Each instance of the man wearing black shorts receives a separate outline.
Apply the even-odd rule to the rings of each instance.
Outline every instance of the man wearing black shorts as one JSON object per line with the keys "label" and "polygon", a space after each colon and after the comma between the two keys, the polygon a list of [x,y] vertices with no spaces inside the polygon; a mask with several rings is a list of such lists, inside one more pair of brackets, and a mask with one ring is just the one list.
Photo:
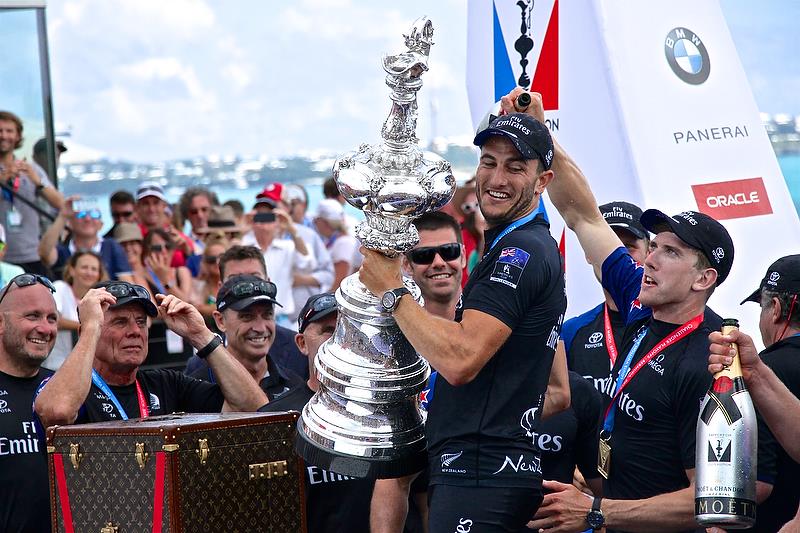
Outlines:
{"label": "man wearing black shorts", "polygon": [[[549,190],[551,200],[578,238],[589,262],[601,273],[602,286],[611,294],[627,324],[612,373],[614,395],[605,410],[599,444],[598,469],[605,473],[604,494],[608,499],[589,499],[570,485],[545,482],[545,488],[555,491],[546,495],[533,526],[544,531],[563,532],[605,527],[610,531],[668,531],[695,530],[694,501],[695,432],[700,403],[711,381],[706,369],[709,333],[718,326],[706,320],[706,301],[731,270],[734,252],[731,237],[721,224],[703,213],[687,211],[672,217],[653,209],[644,212],[640,223],[654,235],[643,266],[636,263],[602,216],[584,175],[556,142],[553,166],[557,176]],[[532,93],[531,115],[543,120],[541,96]],[[503,98],[509,107],[520,89]]]}
{"label": "man wearing black shorts", "polygon": [[455,322],[429,314],[404,293],[399,258],[389,258],[371,250],[362,250],[365,256],[359,275],[371,293],[380,296],[391,290],[397,297],[395,306],[389,309],[412,346],[427,357],[438,372],[435,401],[431,403],[426,426],[431,474],[429,526],[431,533],[461,531],[518,531],[531,518],[541,499],[541,460],[526,432],[538,424],[566,302],[560,255],[544,218],[536,213],[541,195],[553,176],[550,166],[554,149],[546,126],[526,114],[513,113],[496,118],[474,141],[482,150],[476,177],[478,202],[488,225],[485,256],[471,273]]}
{"label": "man wearing black shorts", "polygon": [[[158,295],[160,304],[157,309],[145,288],[125,282],[104,282],[87,292],[79,305],[81,328],[78,342],[61,367],[41,389],[35,401],[34,408],[44,426],[128,419],[175,412],[218,412],[222,409],[233,411],[253,411],[267,403],[267,398],[243,366],[226,351],[220,339],[206,327],[202,316],[195,307],[173,296]],[[212,384],[186,376],[176,371],[159,369],[139,370],[147,355],[149,319],[159,314],[169,328],[189,341],[198,351],[198,356],[205,358],[217,377],[217,384]]]}

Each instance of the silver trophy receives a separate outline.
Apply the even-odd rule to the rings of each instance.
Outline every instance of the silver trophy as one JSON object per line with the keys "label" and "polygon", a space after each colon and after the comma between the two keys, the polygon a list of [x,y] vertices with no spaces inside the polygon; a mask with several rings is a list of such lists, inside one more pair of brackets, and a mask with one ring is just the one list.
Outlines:
{"label": "silver trophy", "polygon": [[[298,423],[298,452],[308,463],[345,475],[376,478],[398,477],[418,471],[425,465],[424,415],[419,407],[419,394],[423,389],[430,373],[429,365],[414,349],[401,332],[391,314],[384,311],[377,296],[368,291],[354,273],[345,279],[336,293],[339,311],[336,329],[332,337],[320,347],[315,366],[321,387],[305,407]],[[419,236],[411,221],[424,213],[441,208],[452,198],[456,185],[449,163],[435,155],[421,152],[416,135],[417,93],[422,86],[421,74],[427,70],[433,31],[432,23],[425,17],[416,20],[404,41],[408,51],[383,57],[383,67],[391,93],[392,107],[381,131],[382,143],[378,145],[362,144],[357,151],[338,158],[332,172],[340,191],[349,203],[365,213],[365,220],[358,225],[355,234],[364,246],[392,257],[407,251],[418,242]],[[420,290],[410,277],[404,277],[403,282],[418,303],[422,303]]]}

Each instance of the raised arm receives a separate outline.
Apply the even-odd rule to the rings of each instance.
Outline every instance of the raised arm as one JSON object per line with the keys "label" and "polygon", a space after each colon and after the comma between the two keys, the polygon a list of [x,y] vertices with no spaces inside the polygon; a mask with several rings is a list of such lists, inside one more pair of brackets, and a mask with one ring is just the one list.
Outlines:
{"label": "raised arm", "polygon": [[[207,356],[206,361],[211,368],[225,398],[224,411],[254,411],[268,403],[266,395],[245,368],[220,344]],[[208,345],[216,336],[207,328],[201,314],[194,306],[173,296],[156,295],[159,305],[159,314],[171,330],[185,338],[198,350]]]}
{"label": "raised arm", "polygon": [[35,399],[34,408],[44,427],[71,424],[76,420],[80,409],[90,391],[92,370],[95,352],[100,335],[105,310],[117,300],[104,289],[90,289],[79,304],[79,312],[82,322],[78,341],[62,365],[46,384]]}
{"label": "raised arm", "polygon": [[57,245],[68,220],[73,216],[73,201],[79,199],[79,196],[71,196],[66,198],[57,216],[44,233],[41,238],[38,250],[40,258],[47,266],[51,266],[55,264],[57,260]]}
{"label": "raised arm", "polygon": [[[575,162],[553,137],[555,152],[551,168],[554,173],[554,178],[549,184],[547,189],[550,199],[570,229],[576,234],[589,262],[594,266],[598,274],[603,261],[617,248],[623,245],[602,217],[587,179]],[[537,93],[530,93],[532,101],[526,112],[544,124],[544,114],[541,95]],[[509,113],[515,112],[513,104],[524,89],[517,88],[500,100],[504,110]]]}

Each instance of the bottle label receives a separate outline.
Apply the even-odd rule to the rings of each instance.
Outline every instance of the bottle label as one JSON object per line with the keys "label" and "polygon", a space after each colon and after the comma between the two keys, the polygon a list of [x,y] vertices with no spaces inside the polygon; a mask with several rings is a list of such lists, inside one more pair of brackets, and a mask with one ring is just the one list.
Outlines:
{"label": "bottle label", "polygon": [[736,422],[742,418],[741,412],[734,399],[734,395],[747,391],[743,380],[740,376],[733,379],[726,376],[721,376],[714,379],[711,390],[706,394],[708,399],[703,407],[700,418],[707,426],[716,412],[720,411],[729,426]]}
{"label": "bottle label", "polygon": [[732,515],[755,520],[756,516],[756,506],[754,501],[745,499],[725,497],[703,497],[695,499],[695,516],[714,514],[712,515]]}

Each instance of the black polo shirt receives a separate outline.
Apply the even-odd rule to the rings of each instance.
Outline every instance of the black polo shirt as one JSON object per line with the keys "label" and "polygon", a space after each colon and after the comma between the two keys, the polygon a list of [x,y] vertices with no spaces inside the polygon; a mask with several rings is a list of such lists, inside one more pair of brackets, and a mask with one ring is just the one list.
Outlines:
{"label": "black polo shirt", "polygon": [[541,481],[540,457],[529,434],[536,430],[566,303],[562,265],[556,244],[549,232],[549,226],[541,215],[501,238],[494,247],[490,246],[505,228],[496,228],[485,232],[485,241],[490,248],[471,274],[462,296],[463,305],[457,310],[456,320],[461,320],[463,310],[474,309],[497,318],[512,330],[510,336],[470,383],[455,388],[439,375],[435,401],[430,404],[426,427],[432,484],[498,487],[537,487]]}
{"label": "black polo shirt", "polygon": [[[773,532],[779,530],[781,526],[794,517],[800,503],[800,464],[793,460],[780,445],[764,421],[759,418],[758,437],[758,479],[774,486],[769,498],[757,507],[757,521],[752,531],[765,532]],[[771,368],[777,376],[796,397],[800,397],[800,336],[794,336],[782,340],[766,348],[760,355],[765,364]]]}
{"label": "black polo shirt", "polygon": [[[267,357],[268,369],[268,374],[260,380],[259,384],[261,389],[265,392],[269,401],[276,399],[287,393],[294,387],[301,385],[303,382],[298,376],[279,369],[269,357]],[[197,368],[190,376],[194,378],[212,383],[216,383],[216,379],[213,372],[209,366]]]}
{"label": "black polo shirt", "polygon": [[[610,373],[612,367],[605,330],[604,309],[605,304],[602,303],[582,314],[567,320],[562,327],[561,337],[564,342],[567,356],[567,365],[569,369],[579,374],[592,383],[595,388],[607,397],[611,395],[613,384]],[[617,350],[621,348],[620,344],[625,328],[625,320],[619,312],[609,309],[609,318]]]}

